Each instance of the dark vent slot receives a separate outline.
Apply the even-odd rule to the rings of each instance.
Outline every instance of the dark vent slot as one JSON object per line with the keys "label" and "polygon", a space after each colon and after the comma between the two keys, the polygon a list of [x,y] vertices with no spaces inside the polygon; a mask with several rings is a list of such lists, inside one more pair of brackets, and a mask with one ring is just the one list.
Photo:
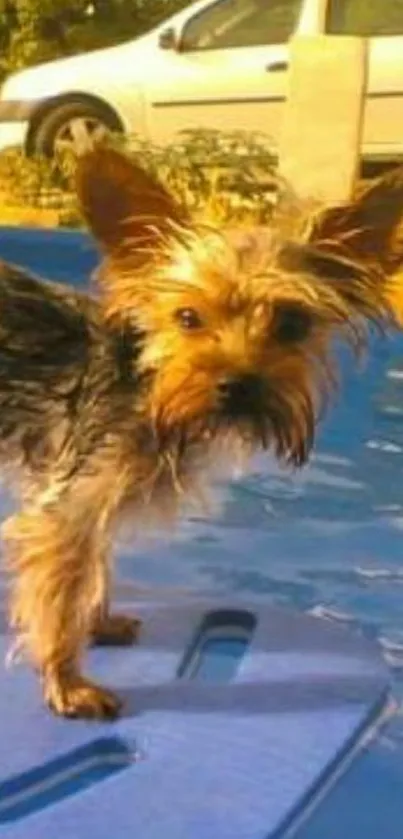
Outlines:
{"label": "dark vent slot", "polygon": [[182,679],[216,682],[230,682],[234,677],[242,660],[247,652],[256,626],[256,617],[249,612],[239,610],[222,610],[209,613],[205,617],[186,653],[178,672],[178,677]]}
{"label": "dark vent slot", "polygon": [[20,819],[82,791],[87,788],[128,767],[134,760],[133,754],[123,742],[115,738],[107,738],[98,740],[77,749],[44,765],[0,783],[0,825]]}

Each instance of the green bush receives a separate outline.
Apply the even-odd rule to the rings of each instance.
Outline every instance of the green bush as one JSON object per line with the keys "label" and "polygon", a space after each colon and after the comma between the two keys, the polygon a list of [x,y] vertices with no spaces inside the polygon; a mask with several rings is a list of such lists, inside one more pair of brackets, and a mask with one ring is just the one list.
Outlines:
{"label": "green bush", "polygon": [[[38,210],[51,208],[57,210],[60,225],[75,226],[81,223],[77,209],[72,186],[72,162],[67,159],[61,163],[56,160],[50,161],[44,158],[26,158],[21,151],[8,150],[0,153],[0,208],[2,203],[10,207],[30,207]],[[0,225],[1,223],[1,208],[0,210]]]}
{"label": "green bush", "polygon": [[[195,217],[203,216],[216,221],[251,219],[259,223],[267,221],[271,214],[276,188],[275,161],[270,144],[263,135],[247,132],[226,133],[216,131],[194,130],[179,133],[173,143],[161,148],[135,138],[114,137],[113,143],[122,148],[145,168],[166,184],[178,200],[190,208]],[[62,160],[28,159],[20,152],[10,151],[0,155],[0,189],[11,202],[39,208],[54,208],[60,210],[60,223],[66,225],[81,224],[75,200],[73,182],[74,160],[66,155]]]}

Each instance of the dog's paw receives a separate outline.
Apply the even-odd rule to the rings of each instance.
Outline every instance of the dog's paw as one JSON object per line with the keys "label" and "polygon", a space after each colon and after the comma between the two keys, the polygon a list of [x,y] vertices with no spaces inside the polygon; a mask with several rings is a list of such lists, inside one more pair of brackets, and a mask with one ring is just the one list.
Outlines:
{"label": "dog's paw", "polygon": [[141,628],[142,622],[135,618],[119,614],[112,614],[106,616],[99,622],[95,625],[92,635],[92,644],[100,646],[128,646],[137,642]]}
{"label": "dog's paw", "polygon": [[117,717],[121,708],[120,698],[112,692],[82,677],[76,676],[68,679],[64,678],[57,679],[53,678],[45,683],[44,692],[46,703],[55,714],[69,718],[99,720],[112,720]]}

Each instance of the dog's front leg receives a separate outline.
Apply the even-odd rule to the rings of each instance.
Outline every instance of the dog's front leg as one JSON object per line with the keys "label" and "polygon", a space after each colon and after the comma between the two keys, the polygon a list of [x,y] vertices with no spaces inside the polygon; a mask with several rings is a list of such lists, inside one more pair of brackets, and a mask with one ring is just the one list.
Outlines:
{"label": "dog's front leg", "polygon": [[79,508],[73,512],[59,504],[41,508],[35,507],[8,520],[3,529],[9,553],[10,566],[15,578],[11,604],[11,618],[24,646],[41,675],[45,700],[54,712],[68,717],[109,718],[117,714],[120,704],[119,699],[111,692],[82,676],[80,670],[80,660],[83,649],[91,635],[94,613],[105,597],[105,575],[101,546],[103,529],[92,511]]}

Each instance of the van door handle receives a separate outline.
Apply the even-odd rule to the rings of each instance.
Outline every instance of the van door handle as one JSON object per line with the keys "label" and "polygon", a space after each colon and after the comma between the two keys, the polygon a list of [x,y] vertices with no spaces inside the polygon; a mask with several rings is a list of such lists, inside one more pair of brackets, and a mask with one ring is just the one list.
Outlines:
{"label": "van door handle", "polygon": [[267,72],[275,72],[284,71],[288,69],[288,62],[284,61],[274,61],[266,66],[266,68],[265,68]]}

